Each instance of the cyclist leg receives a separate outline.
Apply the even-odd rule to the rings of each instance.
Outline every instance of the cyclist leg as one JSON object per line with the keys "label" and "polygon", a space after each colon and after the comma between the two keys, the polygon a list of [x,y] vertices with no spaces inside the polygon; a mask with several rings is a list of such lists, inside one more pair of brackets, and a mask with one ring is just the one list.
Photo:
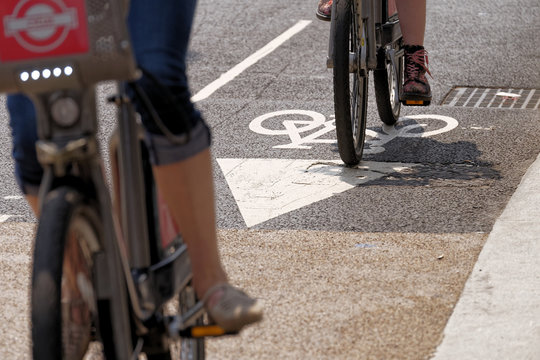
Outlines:
{"label": "cyclist leg", "polygon": [[395,0],[396,5],[398,10],[400,26],[402,31],[403,38],[405,45],[419,45],[423,46],[424,42],[425,27],[426,21],[426,0]]}
{"label": "cyclist leg", "polygon": [[400,25],[403,36],[405,55],[404,83],[401,96],[401,100],[421,100],[430,101],[432,96],[430,86],[425,74],[430,73],[427,67],[428,64],[427,53],[424,48],[424,39],[426,19],[426,0],[396,0],[396,4],[399,16]]}
{"label": "cyclist leg", "polygon": [[38,193],[39,187],[43,173],[43,170],[37,159],[35,144],[37,140],[37,127],[33,103],[26,96],[19,94],[15,94],[7,96],[7,108],[10,115],[10,124],[12,131],[13,146],[12,153],[15,164],[15,176],[18,183],[28,202],[37,217],[39,216],[38,199]]}
{"label": "cyclist leg", "polygon": [[[186,126],[191,128],[189,141],[184,144],[173,144],[161,131],[135,95],[134,99],[146,130],[156,181],[187,243],[191,258],[195,289],[200,298],[205,298],[210,315],[227,330],[235,331],[244,325],[259,320],[262,316],[261,308],[255,301],[244,294],[240,296],[227,285],[223,288],[217,285],[227,283],[227,277],[221,264],[217,243],[212,167],[210,151],[210,131],[191,102],[185,69],[185,61],[191,26],[195,8],[195,0],[179,2],[175,0],[161,1],[159,5],[145,0],[132,0],[129,18],[129,23],[137,62],[171,91],[177,105],[164,101],[163,90],[157,89],[152,80],[145,76],[138,82],[148,95],[167,128],[180,137],[186,137]],[[224,301],[231,301],[234,307],[240,307],[240,315],[230,311],[224,315],[221,310]],[[176,106],[181,106],[181,111],[176,110]]]}

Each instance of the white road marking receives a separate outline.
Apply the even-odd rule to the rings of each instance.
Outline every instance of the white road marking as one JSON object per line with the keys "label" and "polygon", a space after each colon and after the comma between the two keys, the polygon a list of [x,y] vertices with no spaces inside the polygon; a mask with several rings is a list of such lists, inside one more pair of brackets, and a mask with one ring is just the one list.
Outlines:
{"label": "white road marking", "polygon": [[[267,113],[252,120],[249,125],[250,130],[259,134],[273,136],[289,136],[290,143],[272,146],[276,149],[311,149],[311,144],[330,143],[337,143],[336,138],[319,138],[335,131],[335,119],[333,115],[327,120],[323,114],[313,111],[292,109],[294,110],[284,110]],[[452,130],[459,125],[457,120],[447,116],[433,114],[420,114],[400,118],[396,126],[382,126],[382,133],[371,129],[366,129],[366,145],[364,149],[364,154],[373,154],[385,151],[383,145],[397,137],[426,137],[438,135]],[[418,120],[417,124],[402,125],[407,120]],[[436,127],[445,124],[440,128]]]}
{"label": "white road marking", "polygon": [[380,178],[390,173],[405,171],[412,168],[415,164],[375,162],[365,161],[356,168],[346,168],[341,161],[284,159],[233,159],[218,158],[217,161],[224,175],[246,224],[250,227],[289,212],[331,197],[336,194],[346,191],[366,182]]}
{"label": "white road marking", "polygon": [[5,200],[16,200],[23,199],[23,196],[6,196],[2,198]]}
{"label": "white road marking", "polygon": [[12,217],[12,215],[8,215],[0,214],[0,223],[2,223],[6,221],[11,217]]}
{"label": "white road marking", "polygon": [[190,99],[194,102],[197,102],[206,99],[217,90],[232,80],[248,68],[269,54],[293,36],[301,31],[313,21],[310,20],[300,20],[293,26],[247,58],[214,81],[201,90]]}

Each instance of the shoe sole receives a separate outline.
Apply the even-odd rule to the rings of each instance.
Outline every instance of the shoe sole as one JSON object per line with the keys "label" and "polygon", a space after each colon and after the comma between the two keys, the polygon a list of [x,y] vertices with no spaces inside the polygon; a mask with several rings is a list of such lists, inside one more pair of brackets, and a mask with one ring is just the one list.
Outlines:
{"label": "shoe sole", "polygon": [[316,17],[320,20],[328,22],[332,21],[331,20],[331,16],[323,15],[325,14],[319,13],[317,10],[316,15]]}

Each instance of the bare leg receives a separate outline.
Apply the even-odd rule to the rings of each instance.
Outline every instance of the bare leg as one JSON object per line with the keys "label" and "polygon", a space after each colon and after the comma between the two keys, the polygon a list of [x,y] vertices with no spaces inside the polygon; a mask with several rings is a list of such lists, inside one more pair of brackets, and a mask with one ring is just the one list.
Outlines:
{"label": "bare leg", "polygon": [[403,36],[404,43],[407,45],[424,45],[424,39],[426,19],[426,0],[395,0],[398,11],[400,24]]}
{"label": "bare leg", "polygon": [[26,195],[26,199],[29,205],[33,211],[35,215],[35,216],[39,218],[39,206],[38,197],[34,195]]}
{"label": "bare leg", "polygon": [[226,282],[227,278],[221,264],[218,250],[215,219],[214,191],[210,150],[206,150],[182,162],[154,167],[154,175],[159,188],[181,230],[188,246],[192,265],[194,285],[198,295],[201,299],[208,289],[217,283]]}

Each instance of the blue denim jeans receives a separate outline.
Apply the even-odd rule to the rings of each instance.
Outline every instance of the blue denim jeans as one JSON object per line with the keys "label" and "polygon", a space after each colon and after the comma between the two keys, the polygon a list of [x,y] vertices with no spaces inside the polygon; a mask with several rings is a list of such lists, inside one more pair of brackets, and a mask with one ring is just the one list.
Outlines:
{"label": "blue denim jeans", "polygon": [[[176,104],[166,101],[162,89],[144,75],[138,82],[147,94],[167,128],[175,134],[182,135],[187,121],[190,126],[190,141],[183,145],[172,144],[161,132],[137,97],[130,93],[146,130],[146,137],[153,163],[157,165],[169,164],[187,159],[210,146],[210,132],[200,115],[191,102],[186,73],[186,57],[192,23],[197,0],[131,0],[128,23],[136,59],[139,65],[150,73],[171,92]],[[15,162],[15,173],[23,192],[35,194],[39,186],[43,172],[37,160],[35,146],[37,131],[34,108],[30,100],[21,94],[13,94],[8,96],[7,104],[13,136],[13,155]],[[182,110],[179,114],[178,105]]]}

